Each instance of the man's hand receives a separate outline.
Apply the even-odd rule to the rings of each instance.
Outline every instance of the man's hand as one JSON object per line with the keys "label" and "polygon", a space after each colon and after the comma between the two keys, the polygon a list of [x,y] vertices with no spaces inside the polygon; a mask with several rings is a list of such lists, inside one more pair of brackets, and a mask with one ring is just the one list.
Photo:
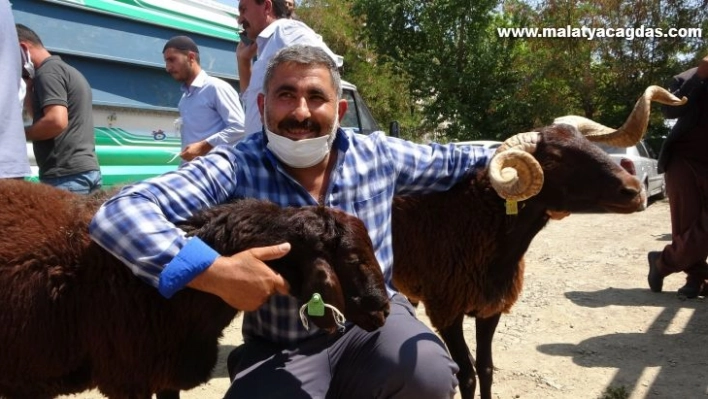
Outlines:
{"label": "man's hand", "polygon": [[250,63],[257,54],[257,43],[253,42],[249,44],[245,44],[244,42],[239,42],[237,46],[236,51],[237,61],[250,64]]}
{"label": "man's hand", "polygon": [[180,157],[186,161],[190,161],[197,157],[207,154],[214,147],[204,140],[198,142],[187,145],[184,150],[180,153]]}
{"label": "man's hand", "polygon": [[274,246],[254,248],[241,252],[229,257],[219,256],[210,267],[190,282],[187,286],[217,295],[234,308],[243,311],[253,311],[260,307],[274,293],[287,294],[289,290],[287,283],[282,276],[276,273],[263,262],[266,261],[281,258],[290,251],[290,243],[285,243]]}
{"label": "man's hand", "polygon": [[697,70],[696,75],[702,79],[704,79],[708,78],[708,55],[707,55],[699,62]]}
{"label": "man's hand", "polygon": [[237,64],[239,76],[239,84],[242,93],[246,91],[250,82],[251,74],[251,63],[257,52],[257,44],[255,41],[248,45],[244,44],[241,40],[237,46],[236,51]]}

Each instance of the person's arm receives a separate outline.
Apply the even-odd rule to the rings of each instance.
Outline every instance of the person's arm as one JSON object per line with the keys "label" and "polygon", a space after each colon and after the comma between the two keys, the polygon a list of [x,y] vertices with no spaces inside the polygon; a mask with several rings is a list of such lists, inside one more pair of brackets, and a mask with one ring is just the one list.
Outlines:
{"label": "person's arm", "polygon": [[457,147],[452,144],[446,145],[434,143],[423,145],[396,138],[386,136],[382,133],[373,133],[375,139],[381,140],[380,145],[385,157],[392,160],[395,171],[396,179],[397,194],[421,193],[446,190],[478,170],[487,166],[492,153],[480,147],[473,146],[463,147]]}
{"label": "person's arm", "polygon": [[197,157],[205,155],[215,147],[212,145],[205,139],[197,142],[186,145],[183,151],[179,155],[183,160],[187,162],[191,161]]}
{"label": "person's arm", "polygon": [[[104,203],[94,217],[89,227],[91,238],[98,244],[130,267],[135,275],[157,288],[163,296],[169,297],[187,285],[217,295],[233,306],[240,309],[252,308],[264,298],[275,292],[283,292],[286,283],[261,261],[276,258],[287,253],[287,247],[256,249],[225,257],[217,253],[197,237],[188,238],[175,224],[186,219],[200,209],[228,201],[230,193],[237,192],[234,169],[236,164],[233,154],[227,151],[218,151],[176,171],[126,187],[117,195]],[[237,287],[244,292],[238,292],[232,287]]]}
{"label": "person's arm", "polygon": [[205,139],[197,142],[188,144],[180,154],[180,157],[186,161],[190,161],[199,156],[205,155],[218,145],[229,144],[234,144],[245,136],[244,114],[238,94],[235,89],[226,82],[221,80],[214,80],[212,90],[204,94],[212,97],[211,101],[214,105],[214,109],[225,127],[211,135]]}
{"label": "person's arm", "polygon": [[273,293],[288,294],[289,288],[282,276],[276,273],[263,262],[280,258],[290,251],[290,243],[284,243],[275,246],[254,248],[241,252],[229,257],[218,256],[211,265],[187,284],[189,287],[216,295],[236,309],[244,311],[252,311],[258,309]]}
{"label": "person's arm", "polygon": [[245,116],[238,94],[229,84],[223,81],[218,81],[214,87],[215,91],[214,98],[215,110],[219,115],[225,127],[205,140],[213,147],[223,144],[234,144],[245,136],[245,128],[244,124]]}
{"label": "person's arm", "polygon": [[66,107],[62,105],[48,105],[43,108],[43,116],[33,124],[25,128],[25,133],[27,140],[36,141],[52,139],[58,136],[65,130],[68,125],[68,111]]}
{"label": "person's arm", "polygon": [[257,45],[255,41],[247,45],[241,42],[237,45],[236,54],[239,78],[239,82],[241,93],[245,92],[250,82],[252,62],[257,53]]}
{"label": "person's arm", "polygon": [[699,62],[698,67],[692,73],[683,73],[673,78],[668,86],[668,90],[673,94],[679,98],[686,97],[688,100],[685,105],[677,106],[661,105],[662,113],[666,119],[674,119],[685,115],[690,112],[697,102],[700,97],[706,95],[706,88],[708,85],[708,55]]}
{"label": "person's arm", "polygon": [[26,136],[28,140],[37,141],[51,139],[57,137],[67,128],[69,119],[68,110],[68,95],[64,78],[58,73],[50,72],[36,75],[32,80],[32,89],[38,100],[38,109],[33,109],[35,115],[41,110],[42,116],[31,125],[25,128]]}

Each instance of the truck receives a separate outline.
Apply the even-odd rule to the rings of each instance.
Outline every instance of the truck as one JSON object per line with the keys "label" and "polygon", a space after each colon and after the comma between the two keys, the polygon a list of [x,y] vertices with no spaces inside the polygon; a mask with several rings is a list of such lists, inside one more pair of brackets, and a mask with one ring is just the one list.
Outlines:
{"label": "truck", "polygon": [[[177,35],[188,35],[199,45],[202,68],[209,74],[227,81],[239,92],[239,85],[235,49],[239,40],[238,9],[210,0],[11,0],[15,23],[24,24],[37,32],[48,50],[79,70],[87,78],[92,90],[96,148],[105,187],[134,182],[176,169],[180,162],[179,112],[177,107],[181,94],[179,84],[166,72],[161,51],[166,41]],[[340,127],[359,133],[367,134],[380,129],[354,84],[343,82],[343,95],[350,105]],[[31,143],[27,143],[28,155],[32,164],[33,175],[30,179],[37,180],[37,170]]]}

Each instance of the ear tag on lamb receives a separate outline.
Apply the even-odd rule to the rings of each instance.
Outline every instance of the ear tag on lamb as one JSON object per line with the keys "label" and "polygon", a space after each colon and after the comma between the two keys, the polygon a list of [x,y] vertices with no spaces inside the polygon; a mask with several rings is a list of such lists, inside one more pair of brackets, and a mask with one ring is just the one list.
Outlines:
{"label": "ear tag on lamb", "polygon": [[506,214],[509,215],[517,215],[518,213],[518,202],[514,200],[506,200]]}
{"label": "ear tag on lamb", "polygon": [[321,297],[319,293],[314,293],[311,299],[307,302],[307,312],[309,316],[320,316],[318,317],[324,316],[325,312],[325,306],[324,302]]}

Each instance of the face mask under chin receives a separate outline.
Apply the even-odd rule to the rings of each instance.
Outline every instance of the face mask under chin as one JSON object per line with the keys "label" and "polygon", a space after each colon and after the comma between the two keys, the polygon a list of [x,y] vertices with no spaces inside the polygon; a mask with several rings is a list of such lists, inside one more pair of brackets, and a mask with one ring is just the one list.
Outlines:
{"label": "face mask under chin", "polygon": [[[332,126],[332,131],[327,135],[309,139],[297,140],[292,140],[286,137],[281,136],[271,131],[268,127],[266,122],[264,122],[264,128],[268,141],[267,147],[280,161],[289,166],[295,168],[307,168],[315,165],[323,160],[330,151],[336,134],[337,128],[338,115],[335,115],[335,120]],[[264,111],[264,121],[268,120]]]}

